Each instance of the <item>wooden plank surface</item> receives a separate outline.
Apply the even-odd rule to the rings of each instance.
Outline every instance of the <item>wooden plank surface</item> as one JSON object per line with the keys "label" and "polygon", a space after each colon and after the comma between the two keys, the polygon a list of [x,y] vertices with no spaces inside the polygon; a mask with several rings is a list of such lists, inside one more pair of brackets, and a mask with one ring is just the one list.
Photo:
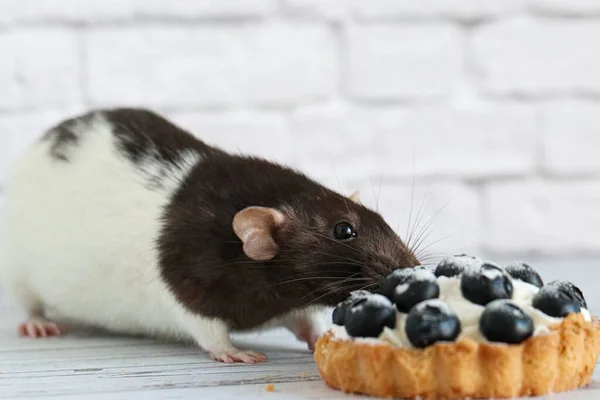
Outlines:
{"label": "wooden plank surface", "polygon": [[[248,399],[353,399],[365,397],[345,395],[327,388],[321,380],[311,354],[286,331],[274,331],[256,335],[235,336],[237,344],[266,352],[270,359],[268,363],[260,365],[222,364],[213,362],[202,351],[186,345],[163,343],[142,338],[116,337],[95,332],[79,331],[63,338],[38,340],[18,338],[16,334],[16,324],[23,316],[0,295],[0,399],[134,399],[138,396],[144,399],[170,399],[187,398],[210,399],[229,399],[237,397]],[[600,292],[596,288],[600,279],[600,263],[595,260],[564,260],[560,261],[539,261],[539,268],[546,280],[569,276],[585,293],[592,312],[600,310]],[[600,371],[596,370],[594,384],[586,389],[550,397],[555,400],[574,399],[600,399]],[[276,392],[267,392],[264,387],[271,382],[275,384]]]}

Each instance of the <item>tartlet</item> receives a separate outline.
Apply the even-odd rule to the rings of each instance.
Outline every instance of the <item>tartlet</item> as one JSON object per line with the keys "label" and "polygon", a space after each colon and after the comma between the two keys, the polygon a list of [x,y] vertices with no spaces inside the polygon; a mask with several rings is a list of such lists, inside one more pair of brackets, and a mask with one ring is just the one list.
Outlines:
{"label": "tartlet", "polygon": [[[533,325],[521,324],[516,333],[530,332],[519,338],[510,332],[516,325],[507,328],[506,342],[491,341],[485,336],[492,337],[498,330],[494,323],[491,329],[481,322],[491,314],[487,310],[498,306],[505,307],[511,298],[493,299],[484,304],[473,306],[478,311],[476,324],[467,328],[468,320],[461,316],[461,333],[450,333],[451,337],[441,340],[421,341],[414,335],[405,335],[412,314],[427,303],[441,300],[423,299],[410,307],[396,303],[394,309],[397,316],[390,319],[389,313],[376,312],[375,324],[383,324],[380,335],[376,336],[373,329],[360,328],[360,324],[349,324],[347,320],[355,303],[364,308],[365,301],[357,301],[361,296],[352,297],[337,307],[333,317],[337,326],[320,338],[316,345],[315,359],[323,379],[330,387],[347,392],[390,398],[461,399],[470,398],[511,398],[521,396],[535,396],[566,391],[582,387],[590,383],[600,351],[600,320],[590,318],[583,296],[576,294],[574,298],[562,299],[563,303],[574,302],[585,306],[576,311],[564,305],[555,310],[544,308],[548,312],[566,315],[544,318],[532,317]],[[514,300],[528,317],[539,310],[528,307],[529,301],[544,309],[539,300],[542,285],[538,285],[534,296],[522,301]],[[455,258],[441,262],[457,264],[459,272],[456,276],[459,280],[465,268],[481,268],[481,263]],[[524,317],[511,308],[510,313],[517,320]],[[345,319],[353,335],[349,335],[345,327],[339,324]],[[394,286],[406,284],[406,280],[395,279]],[[386,307],[379,298],[374,304],[381,304],[382,309]],[[511,273],[512,283],[520,278]],[[444,297],[444,289],[434,299]],[[399,309],[409,310],[408,314],[403,314]],[[462,304],[448,300],[448,304]],[[425,329],[425,336],[433,331]],[[503,280],[508,275],[503,269]],[[398,292],[407,290],[405,285]]]}

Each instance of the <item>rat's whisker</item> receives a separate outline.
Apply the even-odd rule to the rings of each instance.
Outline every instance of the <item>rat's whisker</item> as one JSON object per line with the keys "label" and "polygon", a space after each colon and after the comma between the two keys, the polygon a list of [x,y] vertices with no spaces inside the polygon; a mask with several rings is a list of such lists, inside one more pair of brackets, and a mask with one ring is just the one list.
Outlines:
{"label": "rat's whisker", "polygon": [[364,253],[346,244],[329,237],[329,236],[314,232],[309,232],[312,234],[337,244],[361,255],[367,257],[367,254]]}
{"label": "rat's whisker", "polygon": [[337,281],[321,285],[314,290],[308,294],[302,297],[303,298],[307,297],[317,292],[322,291],[324,287],[328,287],[332,285],[340,285],[344,283],[349,280],[362,280],[366,278],[355,278],[355,276],[360,275],[360,271],[345,278],[340,280],[340,278],[339,277]]}
{"label": "rat's whisker", "polygon": [[[340,282],[338,281],[343,278],[339,276],[312,277],[308,277],[298,278],[284,281],[280,282],[276,282],[270,286],[289,284],[290,283],[312,280],[336,280],[336,281],[332,283],[336,284]],[[363,281],[367,279],[365,278],[354,278],[349,280],[350,281]]]}
{"label": "rat's whisker", "polygon": [[411,248],[414,234],[418,228],[420,223],[423,216],[422,212],[424,212],[425,207],[428,203],[430,199],[429,196],[430,195],[433,183],[432,182],[429,186],[427,191],[421,202],[421,204],[416,215],[412,225],[410,229],[411,229],[409,237],[407,241],[407,247]]}
{"label": "rat's whisker", "polygon": [[364,281],[369,279],[367,278],[355,278],[355,276],[360,275],[358,276],[362,275],[359,273],[355,273],[344,279],[340,281],[331,283],[332,284],[326,284],[327,287],[333,284],[334,285],[340,285],[340,286],[351,280],[354,281]]}
{"label": "rat's whisker", "polygon": [[[323,290],[327,290],[330,286],[331,287],[335,288],[340,287],[350,279],[354,276],[359,275],[358,273],[352,275],[344,280],[338,282],[334,282],[324,285],[323,285],[304,296],[301,298],[303,299]],[[325,293],[325,295],[319,297],[318,299],[323,297],[328,294],[333,293],[330,291]],[[361,278],[357,278],[359,279],[364,282],[365,281]]]}
{"label": "rat's whisker", "polygon": [[377,210],[379,213],[379,206],[381,193],[382,187],[383,172],[380,176],[379,182],[378,191],[376,202]]}
{"label": "rat's whisker", "polygon": [[443,256],[441,255],[437,255],[427,254],[419,258],[420,263],[421,261],[421,265],[425,265],[426,263],[427,262],[431,263],[432,260],[435,260],[443,258]]}
{"label": "rat's whisker", "polygon": [[346,261],[332,261],[330,262],[320,262],[313,264],[316,266],[323,266],[334,265],[342,267],[349,266],[363,267],[365,265],[361,263],[353,263]]}
{"label": "rat's whisker", "polygon": [[324,253],[326,252],[317,251],[312,252],[317,255],[322,255],[328,257],[336,258],[341,260],[345,260],[349,262],[350,263],[358,264],[362,266],[364,264],[358,260],[348,257],[342,256],[338,254]]}
{"label": "rat's whisker", "polygon": [[[342,287],[345,286],[337,282],[335,282],[333,283],[324,285],[319,289],[320,291],[327,290],[334,288]],[[356,285],[360,285],[364,284],[364,283],[369,280],[364,280],[360,279],[362,280],[351,280],[344,283],[349,283],[356,282]]]}
{"label": "rat's whisker", "polygon": [[367,290],[372,287],[378,285],[378,283],[372,283],[368,284],[364,286],[363,286],[356,290]]}
{"label": "rat's whisker", "polygon": [[351,213],[346,197],[343,193],[343,192],[339,178],[339,174],[338,174],[336,166],[332,156],[330,155],[329,154],[338,185],[338,189],[346,207],[349,214]]}
{"label": "rat's whisker", "polygon": [[[304,305],[303,307],[307,307],[316,302],[324,297],[340,292],[341,290],[348,291],[348,290],[352,291],[351,288],[352,288],[359,285],[349,285],[348,287],[344,288],[339,287],[335,288],[334,288],[312,300]],[[362,286],[364,287],[368,287],[371,285],[365,285],[367,286]],[[358,289],[361,290],[363,289]]]}
{"label": "rat's whisker", "polygon": [[413,251],[416,254],[421,254],[421,248],[420,248],[423,242],[425,242],[430,236],[432,232],[432,230],[428,230],[419,241],[419,242],[416,243],[414,248]]}
{"label": "rat's whisker", "polygon": [[369,179],[371,189],[373,196],[373,198],[376,204],[376,211],[379,212],[378,201],[377,195],[376,194],[374,185],[371,176]]}
{"label": "rat's whisker", "polygon": [[446,236],[441,238],[434,241],[430,243],[419,251],[423,252],[432,246],[443,241],[448,239],[452,237],[452,235],[448,235]]}
{"label": "rat's whisker", "polygon": [[379,212],[379,207],[381,190],[381,186],[383,174],[380,175],[380,176],[378,193],[376,193],[372,178],[369,178],[370,184],[374,199],[376,203],[376,212]]}
{"label": "rat's whisker", "polygon": [[421,256],[421,258],[419,259],[423,260],[429,258],[442,258],[447,256],[448,254],[444,252],[444,253],[439,252],[435,253],[426,252],[428,253],[426,253],[422,250],[418,252]]}
{"label": "rat's whisker", "polygon": [[421,243],[422,242],[421,238],[424,233],[430,228],[435,221],[441,214],[444,210],[455,198],[453,198],[449,200],[441,207],[440,207],[436,213],[430,217],[426,223],[421,229],[417,237],[415,245],[417,246],[412,251],[416,251]]}
{"label": "rat's whisker", "polygon": [[[416,174],[415,173],[415,160],[414,147],[413,149],[413,172],[412,181],[411,198],[409,215],[406,232],[405,238],[409,239],[408,237],[411,223],[414,203],[415,187]],[[396,233],[399,230],[402,219],[401,216],[396,229]]]}

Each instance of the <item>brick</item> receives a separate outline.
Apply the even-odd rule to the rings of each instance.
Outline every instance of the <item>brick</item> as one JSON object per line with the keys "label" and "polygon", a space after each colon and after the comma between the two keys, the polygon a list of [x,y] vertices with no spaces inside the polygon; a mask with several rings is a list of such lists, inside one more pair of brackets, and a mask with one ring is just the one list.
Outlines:
{"label": "brick", "polygon": [[87,68],[90,85],[89,90],[92,101],[97,104],[121,103],[171,107],[192,106],[222,106],[254,103],[266,105],[284,105],[327,97],[335,85],[335,55],[332,39],[326,28],[317,26],[269,24],[257,27],[253,26],[188,28],[182,27],[158,28],[130,28],[94,31],[87,38],[88,51]]}
{"label": "brick", "polygon": [[[383,182],[380,188],[378,179],[360,181],[348,187],[347,194],[359,189],[364,204],[379,211],[391,227],[396,230],[402,239],[413,247],[419,246],[421,259],[431,255],[466,253],[478,254],[481,243],[481,229],[482,217],[480,196],[474,188],[460,183],[444,182],[421,183],[417,180],[413,191],[412,184],[399,184],[392,182]],[[427,259],[426,262],[433,262],[435,259]]]}
{"label": "brick", "polygon": [[[333,187],[350,179],[365,178],[381,173],[381,163],[382,149],[381,130],[385,131],[387,121],[382,114],[376,111],[372,113],[357,109],[334,106],[327,107],[308,107],[297,110],[292,116],[290,121],[293,137],[293,161],[295,166],[313,178]],[[391,123],[396,122],[393,117]]]}
{"label": "brick", "polygon": [[519,9],[520,0],[462,0],[450,2],[443,0],[402,1],[392,0],[374,0],[370,1],[358,0],[350,0],[351,5],[353,12],[358,18],[372,20],[384,20],[400,18],[440,18],[477,19],[501,16]]}
{"label": "brick", "polygon": [[330,20],[342,20],[350,17],[350,11],[349,2],[346,0],[283,0],[284,8],[287,12],[293,15],[300,15],[300,16],[317,18],[321,17]]}
{"label": "brick", "polygon": [[537,13],[558,16],[584,16],[582,17],[596,16],[600,14],[600,3],[595,0],[571,0],[567,1],[559,0],[527,0],[528,8]]}
{"label": "brick", "polygon": [[65,106],[79,103],[81,99],[81,94],[78,82],[79,75],[77,39],[72,33],[51,29],[39,30],[0,32],[0,53],[2,57],[0,64],[0,87],[2,91],[0,98],[0,109],[10,110],[37,107]]}
{"label": "brick", "polygon": [[332,160],[336,163],[337,175],[342,181],[353,176],[378,176],[383,173],[387,176],[411,180],[414,171],[415,176],[476,178],[529,175],[536,165],[536,127],[534,114],[528,107],[506,106],[477,107],[468,109],[427,107],[406,109],[398,108],[376,109],[354,108],[315,108],[298,111],[292,118],[292,127],[295,139],[298,143],[294,146],[299,165],[315,176],[330,181],[333,174]]}
{"label": "brick", "polygon": [[261,114],[245,112],[238,112],[234,113],[219,113],[215,114],[201,113],[175,113],[171,115],[174,121],[189,130],[202,140],[230,152],[263,157],[269,160],[287,163],[291,161],[291,134],[286,120],[282,115],[270,114]]}
{"label": "brick", "polygon": [[600,93],[600,57],[596,51],[600,46],[600,22],[591,20],[580,21],[566,20],[551,20],[541,21],[522,18],[505,22],[501,22],[482,29],[475,35],[474,42],[475,56],[482,69],[484,90],[488,93],[499,95],[514,95],[537,96],[577,93]]}
{"label": "brick", "polygon": [[450,176],[479,179],[489,177],[514,176],[526,175],[534,171],[536,160],[536,121],[532,110],[527,107],[504,105],[506,106],[482,106],[470,108],[437,108],[411,109],[406,112],[398,132],[404,132],[412,140],[407,140],[395,135],[396,140],[389,143],[396,144],[394,151],[389,153],[387,160],[388,169],[392,169],[394,165],[406,171],[411,171],[412,156],[411,151],[415,152],[417,172],[422,175],[441,176]]}
{"label": "brick", "polygon": [[52,111],[45,111],[36,113],[22,112],[12,113],[8,115],[4,114],[0,114],[0,125],[2,128],[2,132],[0,136],[0,187],[3,185],[4,179],[12,164],[22,153],[29,146],[36,140],[42,136],[44,132],[62,120],[73,115],[64,112]]}
{"label": "brick", "polygon": [[600,181],[564,181],[560,182],[539,181],[495,183],[488,186],[485,192],[484,212],[490,223],[485,228],[485,247],[497,253],[577,254],[597,252],[600,233],[600,215],[597,211],[600,203]]}
{"label": "brick", "polygon": [[373,21],[385,21],[401,19],[436,19],[445,18],[449,19],[470,20],[496,17],[505,15],[516,11],[522,8],[522,0],[462,0],[450,2],[442,0],[427,0],[415,2],[391,0],[374,0],[370,1],[358,0],[285,0],[284,3],[292,13],[300,15],[338,20],[354,17],[360,20]]}
{"label": "brick", "polygon": [[361,26],[351,27],[346,35],[347,51],[345,62],[346,72],[345,89],[353,98],[382,100],[395,99],[429,98],[444,96],[452,92],[460,74],[462,61],[462,50],[460,37],[456,29],[449,25],[427,25],[423,26]]}
{"label": "brick", "polygon": [[268,15],[276,10],[277,0],[182,0],[171,2],[160,0],[106,0],[99,2],[72,0],[54,0],[50,2],[43,0],[2,0],[2,13],[0,13],[0,22],[82,22],[87,23],[116,21],[138,19],[183,19],[206,18],[241,17],[258,17]]}
{"label": "brick", "polygon": [[338,68],[337,49],[332,33],[325,27],[287,23],[289,24],[273,25],[257,29],[250,35],[247,52],[247,63],[241,68],[249,70],[247,79],[248,93],[250,101],[262,104],[277,105],[284,103],[292,103],[319,100],[329,97],[337,87]]}
{"label": "brick", "polygon": [[575,174],[585,174],[600,173],[600,158],[597,153],[600,148],[600,125],[597,120],[600,113],[600,106],[595,104],[578,102],[561,102],[545,106],[541,113],[541,128],[543,132],[543,147],[542,164],[545,170],[555,175],[562,176],[567,176]]}

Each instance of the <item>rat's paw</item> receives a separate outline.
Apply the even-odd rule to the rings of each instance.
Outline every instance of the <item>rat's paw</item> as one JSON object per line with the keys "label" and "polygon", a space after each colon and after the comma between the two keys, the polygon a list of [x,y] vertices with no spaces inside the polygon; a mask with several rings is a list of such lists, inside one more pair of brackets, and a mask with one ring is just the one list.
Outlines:
{"label": "rat's paw", "polygon": [[60,336],[66,333],[66,328],[61,326],[56,323],[46,319],[42,317],[31,317],[26,321],[20,324],[18,328],[19,334],[22,336],[37,338],[47,337]]}
{"label": "rat's paw", "polygon": [[309,350],[314,352],[315,348],[317,342],[320,337],[320,333],[315,330],[310,330],[306,332],[303,332],[299,337],[299,339],[307,343]]}
{"label": "rat's paw", "polygon": [[254,364],[261,363],[267,361],[267,356],[263,354],[258,353],[251,351],[244,351],[236,349],[229,349],[231,350],[216,352],[210,352],[210,355],[213,360],[228,363],[234,363],[238,362],[250,364]]}
{"label": "rat's paw", "polygon": [[321,336],[325,331],[322,320],[324,319],[322,312],[310,312],[305,310],[304,312],[293,314],[291,316],[284,320],[282,325],[288,329],[298,340],[306,343],[310,352],[315,350],[316,343]]}

